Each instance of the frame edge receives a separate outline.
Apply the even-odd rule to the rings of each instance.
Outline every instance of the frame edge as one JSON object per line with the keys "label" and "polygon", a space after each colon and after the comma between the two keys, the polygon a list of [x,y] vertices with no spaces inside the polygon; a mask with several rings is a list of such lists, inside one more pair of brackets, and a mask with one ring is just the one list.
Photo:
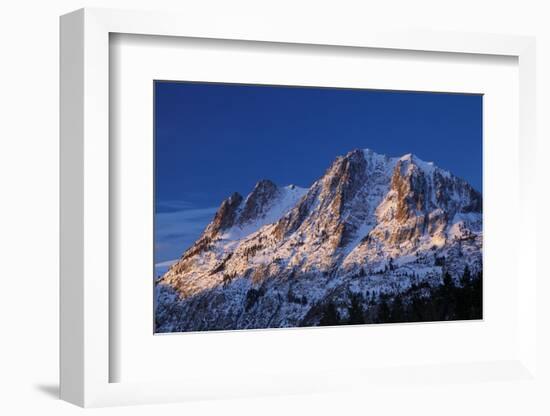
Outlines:
{"label": "frame edge", "polygon": [[60,147],[59,151],[60,165],[60,315],[60,398],[69,402],[80,406],[84,405],[84,237],[84,170],[84,57],[84,12],[82,9],[65,15],[60,18]]}
{"label": "frame edge", "polygon": [[[167,36],[188,36],[235,39],[244,39],[243,33],[253,33],[251,40],[314,44],[327,44],[327,39],[323,32],[297,36],[293,30],[282,36],[275,36],[269,28],[260,30],[254,27],[236,33],[227,28],[227,23],[214,30],[198,28],[196,23],[164,13],[155,13],[151,20],[150,12],[86,8],[62,16],[60,22],[60,231],[60,398],[83,407],[185,400],[180,393],[153,391],[142,386],[122,386],[108,382],[108,345],[104,345],[104,338],[108,338],[108,274],[101,273],[105,270],[105,228],[108,223],[108,209],[93,213],[93,197],[107,191],[97,186],[96,181],[108,184],[108,134],[108,33],[134,33]],[[534,42],[534,37],[500,35],[449,33],[436,39],[430,32],[413,34],[406,49],[442,52],[498,54],[516,56],[531,69],[535,59],[524,59],[526,51]],[[403,49],[403,33],[383,34],[380,38],[367,34],[363,41],[354,40],[354,33],[338,35],[328,33],[337,39],[328,44],[378,48]],[[531,342],[521,348],[520,362],[525,365],[525,353],[530,354],[536,345],[536,338],[531,338]],[[532,152],[527,152],[521,159],[532,162]],[[530,287],[526,294],[531,300],[534,287]],[[529,336],[535,335],[530,327]],[[531,361],[529,368],[537,364]]]}

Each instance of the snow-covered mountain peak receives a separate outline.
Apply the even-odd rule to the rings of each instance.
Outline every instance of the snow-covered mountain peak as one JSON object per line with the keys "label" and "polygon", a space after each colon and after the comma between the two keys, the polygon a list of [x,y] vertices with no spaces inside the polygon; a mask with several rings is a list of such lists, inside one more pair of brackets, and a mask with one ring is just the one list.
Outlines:
{"label": "snow-covered mountain peak", "polygon": [[[481,219],[482,197],[467,182],[438,167],[411,154],[398,157],[389,157],[367,149],[355,149],[335,159],[323,175],[308,188],[301,188],[295,185],[279,186],[267,179],[259,181],[245,198],[235,192],[223,202],[211,223],[199,239],[161,279],[159,284],[172,288],[183,299],[202,299],[207,302],[225,302],[226,286],[237,298],[250,290],[272,290],[275,304],[295,309],[295,318],[302,322],[319,319],[312,304],[325,302],[339,286],[350,290],[359,274],[363,286],[380,292],[392,279],[405,287],[413,283],[409,276],[437,283],[441,278],[443,257],[449,259],[445,270],[457,277],[467,264],[471,271],[480,270],[482,237]],[[301,293],[300,303],[290,306],[279,299],[281,291],[294,299],[294,292]],[[232,313],[247,317],[241,303]],[[266,321],[250,323],[251,327],[265,327]],[[211,292],[222,298],[202,298]],[[287,294],[290,285],[294,287],[292,296]],[[213,314],[209,319],[220,322]]]}
{"label": "snow-covered mountain peak", "polygon": [[222,231],[233,226],[238,217],[239,211],[243,198],[239,193],[235,192],[233,194],[223,201],[215,215],[213,220],[206,229],[204,233],[208,238],[212,238]]}
{"label": "snow-covered mountain peak", "polygon": [[362,150],[366,158],[367,157],[378,158],[387,159],[387,157],[386,155],[380,154],[369,148],[363,148]]}
{"label": "snow-covered mountain peak", "polygon": [[447,178],[453,176],[450,172],[441,168],[437,166],[432,161],[426,162],[411,152],[400,157],[391,158],[394,164],[400,166],[403,172],[404,172],[408,169],[410,172],[416,169],[422,172],[427,175],[432,175],[437,172],[440,175]]}

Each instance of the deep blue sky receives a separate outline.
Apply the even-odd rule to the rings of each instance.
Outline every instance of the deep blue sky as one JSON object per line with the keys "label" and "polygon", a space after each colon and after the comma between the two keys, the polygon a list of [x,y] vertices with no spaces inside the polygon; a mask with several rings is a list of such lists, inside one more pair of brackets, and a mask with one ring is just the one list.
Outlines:
{"label": "deep blue sky", "polygon": [[[280,185],[295,184],[306,188],[323,174],[335,157],[356,148],[370,148],[379,153],[395,156],[412,153],[465,179],[481,192],[482,180],[482,96],[473,95],[364,90],[172,82],[155,82],[155,148],[157,229],[162,214],[177,213],[196,216],[188,224],[202,223],[191,232],[175,231],[169,234],[173,241],[172,248],[166,250],[162,248],[167,239],[157,233],[156,261],[164,261],[179,255],[193,239],[223,199],[235,191],[246,195],[260,179],[267,178]],[[173,219],[162,218],[165,229],[170,229],[170,222],[182,220],[175,214]]]}

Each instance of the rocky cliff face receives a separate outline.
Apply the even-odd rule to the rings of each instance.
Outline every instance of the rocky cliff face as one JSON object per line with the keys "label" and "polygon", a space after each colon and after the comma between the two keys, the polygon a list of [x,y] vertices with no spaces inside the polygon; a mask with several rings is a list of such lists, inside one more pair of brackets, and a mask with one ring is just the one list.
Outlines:
{"label": "rocky cliff face", "polygon": [[156,331],[174,331],[282,327],[320,324],[328,304],[339,306],[343,316],[352,299],[362,299],[364,309],[372,307],[372,298],[403,293],[419,284],[439,286],[445,272],[457,281],[466,268],[474,273],[482,269],[482,197],[468,183],[439,168],[412,155],[394,158],[377,154],[370,150],[355,150],[336,159],[322,177],[307,190],[295,186],[279,187],[267,180],[260,181],[246,198],[235,193],[222,203],[212,222],[198,240],[157,283]]}

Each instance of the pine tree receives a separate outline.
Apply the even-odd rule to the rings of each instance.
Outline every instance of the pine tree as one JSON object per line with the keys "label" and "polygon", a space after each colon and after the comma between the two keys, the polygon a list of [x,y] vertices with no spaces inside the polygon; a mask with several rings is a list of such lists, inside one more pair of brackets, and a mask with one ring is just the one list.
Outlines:
{"label": "pine tree", "polygon": [[340,318],[335,306],[332,302],[327,305],[327,306],[320,321],[320,325],[323,326],[330,326],[339,325],[340,323]]}
{"label": "pine tree", "polygon": [[450,320],[455,319],[456,311],[456,287],[453,279],[449,272],[445,272],[443,279],[443,285],[440,289],[435,291],[436,295],[436,301],[438,304],[439,316],[439,320]]}
{"label": "pine tree", "polygon": [[469,268],[467,264],[464,269],[464,271],[460,281],[462,287],[465,287],[470,285],[471,281],[471,273]]}
{"label": "pine tree", "polygon": [[365,322],[364,315],[364,311],[362,305],[362,299],[357,295],[351,297],[351,306],[349,310],[349,315],[348,324],[364,324]]}
{"label": "pine tree", "polygon": [[473,310],[471,319],[482,319],[483,315],[483,288],[482,281],[483,277],[482,275],[482,271],[479,271],[476,275],[472,282],[472,310]]}
{"label": "pine tree", "polygon": [[445,289],[446,290],[451,291],[453,288],[454,290],[454,282],[452,277],[449,272],[445,272],[443,279],[443,285]]}
{"label": "pine tree", "polygon": [[382,299],[379,305],[378,310],[378,317],[377,321],[381,323],[385,323],[390,322],[391,314],[390,309],[385,299]]}
{"label": "pine tree", "polygon": [[400,295],[396,295],[392,304],[391,317],[391,321],[394,322],[404,322],[405,320],[405,312],[403,302]]}
{"label": "pine tree", "polygon": [[473,291],[471,278],[471,274],[468,266],[466,264],[463,274],[460,279],[460,287],[455,288],[456,310],[456,318],[461,320],[470,319],[473,313],[473,306],[472,302],[473,298]]}

